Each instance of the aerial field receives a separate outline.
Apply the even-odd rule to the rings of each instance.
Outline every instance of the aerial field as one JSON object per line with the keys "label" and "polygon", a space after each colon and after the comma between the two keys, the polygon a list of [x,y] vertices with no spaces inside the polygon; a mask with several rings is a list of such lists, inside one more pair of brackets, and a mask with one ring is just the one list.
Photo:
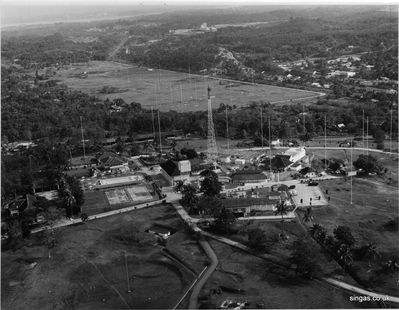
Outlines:
{"label": "aerial field", "polygon": [[[160,205],[149,208],[96,220],[80,225],[54,230],[58,244],[51,250],[52,256],[48,258],[48,249],[45,242],[46,238],[40,234],[33,235],[18,250],[2,251],[1,309],[84,309],[88,310],[107,309],[169,309],[173,308],[208,260],[192,237],[186,233],[180,220],[172,207],[168,205]],[[155,235],[147,231],[158,225],[169,230],[172,234],[165,244],[159,243]],[[128,280],[130,291],[128,293]]]}
{"label": "aerial field", "polygon": [[[181,111],[207,110],[207,86],[211,87],[212,102],[213,108],[218,107],[222,103],[239,106],[244,106],[253,101],[267,101],[273,103],[281,103],[305,99],[316,98],[321,93],[267,85],[251,85],[239,82],[188,74],[163,70],[151,69],[108,61],[92,61],[87,63],[77,63],[60,69],[54,78],[62,81],[71,88],[80,90],[89,94],[97,96],[102,99],[108,99],[122,98],[125,102],[129,103],[134,101],[140,103],[145,107],[159,107],[163,111],[173,110]],[[115,93],[104,94],[99,91],[105,86],[114,88]],[[79,74],[87,72],[87,78],[80,78]]]}
{"label": "aerial field", "polygon": [[398,218],[398,188],[395,186],[390,186],[379,182],[377,178],[353,178],[352,183],[352,206],[350,203],[350,193],[351,183],[350,179],[344,179],[321,181],[320,184],[324,192],[328,189],[331,200],[328,206],[313,209],[314,222],[321,224],[331,234],[337,225],[345,225],[350,227],[356,242],[356,247],[373,243],[376,247],[376,251],[380,253],[376,260],[371,260],[369,266],[367,261],[355,261],[355,264],[361,269],[358,273],[361,278],[369,281],[369,285],[378,292],[398,295],[398,284],[399,279],[398,274],[394,275],[386,275],[381,270],[383,264],[393,257],[399,257],[398,232],[397,228],[388,228],[387,223]]}
{"label": "aerial field", "polygon": [[[349,300],[350,294],[343,291],[338,290],[319,281],[307,281],[303,279],[290,270],[279,267],[259,258],[237,250],[227,245],[211,240],[211,246],[218,256],[219,264],[217,269],[212,275],[201,292],[200,298],[204,308],[219,308],[224,300],[229,300],[236,302],[245,302],[249,303],[247,308],[252,309],[260,308],[267,309],[292,309],[333,308],[333,309],[344,308],[372,307],[373,305],[369,303],[351,303]],[[233,293],[220,290],[220,285],[243,290],[243,293]],[[211,292],[219,289],[220,293],[216,294]]]}

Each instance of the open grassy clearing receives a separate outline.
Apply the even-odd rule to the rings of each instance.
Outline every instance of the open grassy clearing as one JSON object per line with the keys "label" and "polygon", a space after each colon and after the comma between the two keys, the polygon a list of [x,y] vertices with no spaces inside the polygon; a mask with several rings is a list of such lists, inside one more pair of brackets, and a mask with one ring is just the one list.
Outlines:
{"label": "open grassy clearing", "polygon": [[[196,276],[208,260],[193,238],[185,233],[184,226],[170,205],[160,205],[150,208],[88,222],[82,225],[55,230],[58,243],[52,251],[52,258],[48,259],[48,250],[42,235],[33,235],[15,251],[2,251],[2,309],[85,309],[172,308]],[[164,229],[177,233],[168,238],[165,248],[152,233],[144,232],[148,229],[156,231]],[[126,264],[129,271],[129,279],[132,292],[127,293],[127,283]],[[38,263],[33,267],[29,264]]]}
{"label": "open grassy clearing", "polygon": [[[364,303],[354,303],[349,301],[350,294],[343,292],[316,280],[311,281],[307,281],[300,278],[293,272],[276,266],[264,260],[240,251],[227,245],[215,241],[211,241],[211,245],[218,257],[219,261],[219,265],[217,269],[205,285],[200,296],[204,307],[213,308],[219,307],[225,299],[229,299],[239,302],[249,301],[249,308],[256,308],[258,303],[262,308],[281,309],[296,309],[300,308],[304,309],[319,308],[350,308],[375,307],[375,305]],[[245,293],[239,294],[235,294],[220,290],[220,294],[212,294],[212,291],[220,288],[220,285],[245,290]]]}
{"label": "open grassy clearing", "polygon": [[[319,93],[267,85],[248,85],[237,82],[230,82],[193,75],[189,77],[188,73],[182,73],[155,69],[151,71],[147,68],[106,61],[92,61],[88,63],[76,64],[60,69],[54,78],[63,81],[70,87],[93,95],[97,95],[102,99],[108,98],[110,99],[121,98],[129,103],[133,101],[138,102],[147,107],[156,106],[156,101],[162,110],[190,111],[207,110],[207,85],[211,87],[213,97],[213,107],[218,107],[222,102],[228,104],[239,106],[247,105],[252,101],[262,100],[272,102],[289,101],[317,96]],[[118,93],[102,94],[98,93],[105,85],[117,88]],[[87,72],[89,77],[82,79],[77,76],[83,72]]]}
{"label": "open grassy clearing", "polygon": [[371,280],[373,287],[377,291],[394,295],[399,295],[398,276],[387,276],[381,272],[381,264],[392,258],[392,256],[399,256],[398,231],[390,231],[384,228],[383,225],[398,216],[398,191],[397,187],[389,186],[379,182],[372,178],[365,179],[353,178],[353,204],[350,206],[350,180],[341,179],[337,180],[322,181],[320,184],[323,190],[328,190],[331,200],[328,206],[318,208],[314,208],[314,221],[320,224],[327,229],[328,233],[332,234],[334,229],[339,225],[345,225],[350,227],[356,240],[356,246],[366,245],[373,242],[381,256],[375,261],[371,261],[371,267],[368,266],[368,261],[355,261],[355,265],[359,266],[360,270],[358,273],[361,278]]}
{"label": "open grassy clearing", "polygon": [[[391,185],[397,184],[398,180],[398,157],[393,155],[383,154],[375,152],[368,152],[369,155],[376,157],[379,162],[388,169],[388,173],[378,178],[382,182],[388,182],[391,177]],[[326,150],[327,159],[330,158],[335,158],[343,160],[347,164],[350,170],[349,164],[351,161],[351,151],[342,149],[343,150]],[[324,159],[325,155],[325,151],[322,149],[318,150],[314,150],[308,149],[306,154],[313,154],[315,159]],[[367,153],[366,151],[352,150],[352,162],[357,160],[358,156],[362,154],[366,155]]]}
{"label": "open grassy clearing", "polygon": [[[265,250],[266,253],[279,257],[280,257],[284,260],[291,255],[290,245],[296,240],[302,239],[302,240],[306,239],[313,243],[315,247],[319,247],[313,240],[302,226],[295,221],[275,221],[271,222],[269,221],[253,220],[251,221],[242,221],[235,224],[238,233],[226,235],[226,237],[241,243],[249,245],[248,238],[248,233],[252,230],[257,228],[263,231],[267,237],[267,246]],[[342,271],[339,265],[325,256],[321,255],[320,260],[321,258],[320,264],[323,266],[322,271],[324,275],[342,277]],[[349,283],[356,284],[350,277],[345,277],[345,281]]]}

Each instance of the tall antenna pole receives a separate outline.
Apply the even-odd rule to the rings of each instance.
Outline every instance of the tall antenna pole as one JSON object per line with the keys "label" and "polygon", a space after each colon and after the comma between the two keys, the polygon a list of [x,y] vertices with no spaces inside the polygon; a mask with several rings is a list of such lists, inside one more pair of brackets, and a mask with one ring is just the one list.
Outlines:
{"label": "tall antenna pole", "polygon": [[262,151],[264,146],[263,139],[263,107],[261,106],[260,114],[261,130],[261,143]]}
{"label": "tall antenna pole", "polygon": [[82,122],[82,116],[80,116],[81,132],[82,139],[83,153],[84,160],[86,163],[85,147],[84,136],[84,132]]}
{"label": "tall antenna pole", "polygon": [[195,106],[198,106],[198,101],[197,86],[196,79],[194,79],[194,84],[195,98]]}
{"label": "tall antenna pole", "polygon": [[151,106],[152,120],[152,122],[153,136],[155,142],[155,124],[154,115],[153,106]]}
{"label": "tall antenna pole", "polygon": [[183,97],[182,86],[180,83],[180,90],[181,104],[181,108],[183,112]]}
{"label": "tall antenna pole", "polygon": [[272,164],[271,147],[271,119],[269,116],[269,165],[270,177],[272,174]]}
{"label": "tall antenna pole", "polygon": [[217,158],[218,154],[217,149],[215,134],[213,120],[212,108],[211,101],[211,94],[210,96],[211,89],[208,84],[207,92],[208,100],[208,140],[207,151],[208,159],[209,159],[213,162],[215,162]]}
{"label": "tall antenna pole", "polygon": [[171,105],[173,108],[174,104],[173,91],[172,81],[170,84],[170,89],[171,101]]}
{"label": "tall antenna pole", "polygon": [[366,141],[367,145],[366,143],[366,153],[368,156],[368,126],[369,128],[368,116],[366,119],[367,128],[366,126],[366,139],[367,137]]}
{"label": "tall antenna pole", "polygon": [[350,199],[350,203],[352,206],[353,200],[353,140],[350,145],[351,147],[350,161],[351,169],[350,186],[351,184]]}
{"label": "tall antenna pole", "polygon": [[127,258],[126,253],[127,252],[124,252],[125,264],[126,275],[127,281],[127,292],[129,293],[131,292],[130,285],[128,270]]}
{"label": "tall antenna pole", "polygon": [[363,153],[364,155],[365,141],[365,123],[364,112],[364,108],[362,111],[362,116],[363,124],[362,129],[363,141],[362,145],[363,143],[362,147],[363,149]]}
{"label": "tall antenna pole", "polygon": [[227,105],[225,109],[226,119],[226,138],[228,154],[229,154],[229,133],[228,126],[229,128],[228,117],[228,110]]}
{"label": "tall antenna pole", "polygon": [[390,113],[390,152],[391,154],[389,155],[392,155],[392,132],[393,122],[392,115],[393,111],[391,108]]}
{"label": "tall antenna pole", "polygon": [[325,171],[327,168],[326,153],[326,116],[325,114],[325,119],[324,134],[324,139],[325,137],[324,141],[325,139],[324,143],[324,147],[325,163]]}
{"label": "tall antenna pole", "polygon": [[160,152],[162,156],[162,149],[161,134],[160,119],[160,113],[158,108],[157,112],[158,118],[158,122],[159,138],[159,142]]}

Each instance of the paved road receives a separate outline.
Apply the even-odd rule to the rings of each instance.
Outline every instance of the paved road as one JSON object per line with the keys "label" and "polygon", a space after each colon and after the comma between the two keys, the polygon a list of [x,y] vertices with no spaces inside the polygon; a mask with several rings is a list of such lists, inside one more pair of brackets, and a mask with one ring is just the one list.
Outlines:
{"label": "paved road", "polygon": [[[375,149],[366,148],[352,147],[354,148],[346,147],[325,147],[327,148],[316,146],[311,146],[309,147],[303,147],[306,149],[325,150],[323,149],[330,150],[353,150],[369,152],[373,152],[386,154],[391,155],[397,155],[399,154],[395,152],[391,152]],[[230,152],[239,151],[266,151],[270,149],[266,147],[252,147],[250,148],[230,148]],[[272,150],[283,150],[288,149],[291,147],[273,147]]]}
{"label": "paved road", "polygon": [[192,292],[190,297],[189,304],[189,309],[198,309],[198,296],[203,286],[212,274],[216,268],[218,264],[218,260],[216,254],[212,249],[207,241],[202,237],[204,232],[196,226],[194,219],[191,218],[186,211],[180,204],[178,201],[173,201],[172,204],[175,208],[180,217],[186,222],[193,231],[201,234],[201,238],[199,243],[205,252],[208,257],[211,261],[211,265],[207,269],[205,273],[199,278],[197,278]]}
{"label": "paved road", "polygon": [[211,264],[199,280],[195,285],[191,294],[189,302],[189,309],[198,309],[198,297],[200,292],[202,288],[205,284],[206,282],[215,270],[218,264],[218,260],[216,255],[215,253],[207,241],[204,239],[205,240],[200,240],[199,242],[201,246],[204,250],[208,257],[211,261]]}

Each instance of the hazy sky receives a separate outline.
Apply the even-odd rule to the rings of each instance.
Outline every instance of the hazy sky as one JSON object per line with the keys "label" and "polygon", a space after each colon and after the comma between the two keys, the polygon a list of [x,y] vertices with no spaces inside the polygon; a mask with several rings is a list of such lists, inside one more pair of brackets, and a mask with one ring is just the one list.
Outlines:
{"label": "hazy sky", "polygon": [[373,4],[380,5],[391,4],[396,5],[398,1],[392,0],[301,0],[226,0],[149,0],[0,0],[3,6],[9,6],[20,5],[27,6],[47,4],[48,5],[117,5],[137,5],[141,4],[146,5],[177,5],[181,4],[188,5],[211,5],[213,4],[218,5],[223,4],[230,5],[269,4],[314,4],[318,5],[323,4],[341,5],[350,4]]}

